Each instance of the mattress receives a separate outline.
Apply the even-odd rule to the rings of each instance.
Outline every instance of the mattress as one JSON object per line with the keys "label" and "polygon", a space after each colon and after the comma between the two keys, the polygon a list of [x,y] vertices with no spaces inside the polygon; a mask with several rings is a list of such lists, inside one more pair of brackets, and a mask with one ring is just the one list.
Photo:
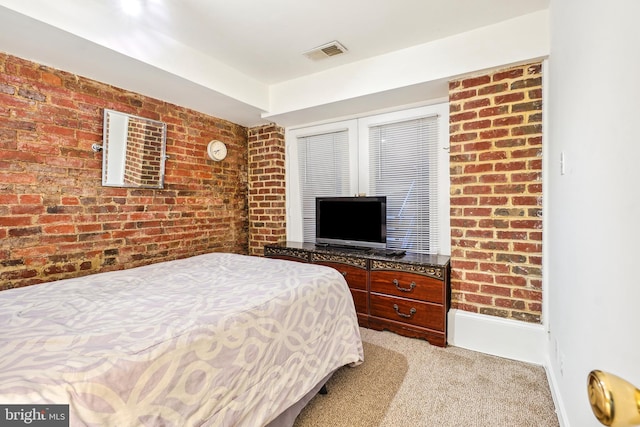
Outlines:
{"label": "mattress", "polygon": [[221,253],[215,253],[124,270],[97,274],[0,292],[0,401],[4,404],[70,404],[70,426],[260,426],[268,423],[314,388],[317,383],[340,366],[360,364],[363,360],[363,350],[352,297],[341,273],[327,267],[266,258]]}

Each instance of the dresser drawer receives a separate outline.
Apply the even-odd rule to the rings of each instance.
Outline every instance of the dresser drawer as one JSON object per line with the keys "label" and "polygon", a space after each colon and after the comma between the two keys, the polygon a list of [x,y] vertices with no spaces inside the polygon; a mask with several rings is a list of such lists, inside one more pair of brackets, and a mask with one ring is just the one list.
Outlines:
{"label": "dresser drawer", "polygon": [[443,304],[445,299],[444,285],[443,281],[418,274],[399,271],[384,270],[382,271],[371,271],[370,291],[374,292],[436,303]]}
{"label": "dresser drawer", "polygon": [[309,253],[306,251],[294,249],[277,247],[264,246],[264,253],[265,257],[272,258],[287,260],[291,260],[301,262],[309,262]]}
{"label": "dresser drawer", "polygon": [[361,313],[364,314],[368,313],[367,306],[367,295],[368,295],[366,291],[354,289],[350,289],[354,302],[355,308],[357,313]]}
{"label": "dresser drawer", "polygon": [[314,262],[317,264],[328,266],[333,268],[339,271],[345,278],[350,288],[354,289],[367,290],[367,270],[365,269],[350,265],[339,263],[322,261],[324,262]]}
{"label": "dresser drawer", "polygon": [[445,331],[445,315],[444,306],[431,303],[371,293],[370,296],[370,315],[400,322],[406,323],[412,325],[441,331]]}

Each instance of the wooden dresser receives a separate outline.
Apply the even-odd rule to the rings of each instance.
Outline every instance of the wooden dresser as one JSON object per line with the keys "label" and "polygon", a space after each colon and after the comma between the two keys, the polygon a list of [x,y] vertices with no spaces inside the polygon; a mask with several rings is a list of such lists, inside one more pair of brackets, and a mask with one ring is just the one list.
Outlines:
{"label": "wooden dresser", "polygon": [[264,253],[266,257],[292,260],[325,265],[334,268],[342,273],[348,284],[353,297],[360,326],[378,330],[389,330],[404,336],[422,338],[437,346],[447,346],[447,314],[450,302],[449,267],[449,256],[408,253],[404,256],[391,258],[362,251],[353,251],[346,249],[317,247],[312,243],[287,242],[283,244],[265,246]]}

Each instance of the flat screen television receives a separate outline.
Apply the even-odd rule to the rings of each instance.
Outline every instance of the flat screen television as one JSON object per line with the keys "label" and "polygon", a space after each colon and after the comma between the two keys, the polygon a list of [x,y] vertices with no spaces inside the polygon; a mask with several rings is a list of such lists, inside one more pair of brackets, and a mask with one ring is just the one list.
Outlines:
{"label": "flat screen television", "polygon": [[368,196],[366,197],[316,197],[316,244],[349,247],[372,248],[386,248],[386,196]]}

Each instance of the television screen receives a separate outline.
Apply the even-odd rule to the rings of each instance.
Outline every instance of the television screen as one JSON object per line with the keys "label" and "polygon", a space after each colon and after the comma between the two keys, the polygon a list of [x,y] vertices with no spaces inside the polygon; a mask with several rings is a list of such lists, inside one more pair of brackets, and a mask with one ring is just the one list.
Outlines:
{"label": "television screen", "polygon": [[316,243],[341,246],[372,248],[386,248],[386,196],[370,196],[368,197],[316,197]]}

